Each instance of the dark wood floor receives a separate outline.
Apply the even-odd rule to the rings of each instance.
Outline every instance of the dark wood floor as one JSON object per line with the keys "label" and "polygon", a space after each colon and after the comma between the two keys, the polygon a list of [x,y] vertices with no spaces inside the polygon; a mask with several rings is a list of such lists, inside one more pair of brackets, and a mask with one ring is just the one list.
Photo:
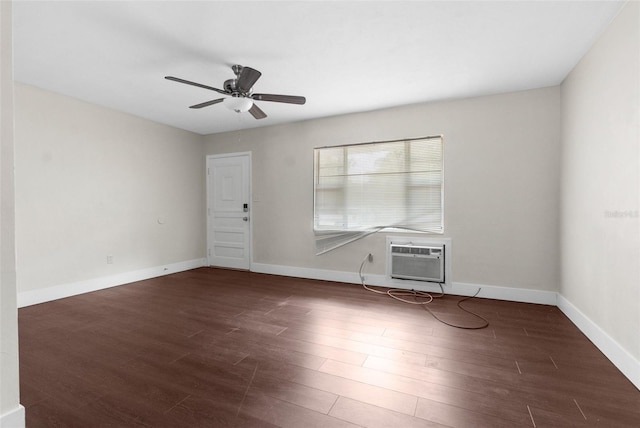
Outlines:
{"label": "dark wood floor", "polygon": [[[479,427],[567,427],[571,426],[640,427],[640,393],[556,307],[478,299],[470,300],[462,304],[490,320],[490,327],[480,330],[459,330],[439,323],[424,309],[365,291],[358,286],[217,269],[203,268],[19,309],[21,401],[26,408],[27,427],[276,427]],[[456,308],[458,297],[450,296],[432,302],[431,309],[446,321],[473,326],[481,322]]]}

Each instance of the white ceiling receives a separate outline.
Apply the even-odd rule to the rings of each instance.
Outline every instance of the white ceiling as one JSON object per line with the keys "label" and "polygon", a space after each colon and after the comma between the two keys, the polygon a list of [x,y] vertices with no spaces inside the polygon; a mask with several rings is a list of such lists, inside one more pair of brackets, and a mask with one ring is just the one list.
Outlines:
{"label": "white ceiling", "polygon": [[[14,77],[18,81],[201,134],[208,134],[409,104],[529,89],[560,84],[623,6],[624,1],[526,1],[522,2],[454,1],[324,1],[235,1],[114,1],[108,2],[86,1],[14,1]],[[247,65],[264,73],[253,89],[257,92],[307,96],[304,106],[269,102],[257,102],[269,117],[258,122],[248,113],[237,114],[220,104],[194,111],[187,106],[220,97],[212,91],[165,80],[163,76],[172,75],[222,89],[224,80],[234,77],[231,64]]]}

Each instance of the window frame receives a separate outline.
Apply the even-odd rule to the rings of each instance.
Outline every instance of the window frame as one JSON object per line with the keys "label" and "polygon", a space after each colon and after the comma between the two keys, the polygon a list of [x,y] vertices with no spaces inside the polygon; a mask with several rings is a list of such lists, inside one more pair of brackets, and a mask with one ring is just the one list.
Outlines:
{"label": "window frame", "polygon": [[[314,147],[313,188],[313,230],[316,235],[342,233],[361,232],[371,228],[364,226],[357,228],[348,226],[348,222],[346,216],[348,216],[346,209],[342,211],[343,220],[341,224],[345,225],[341,228],[325,228],[319,227],[318,222],[319,218],[318,211],[318,192],[320,161],[319,153],[323,150],[328,149],[338,149],[342,148],[347,153],[347,149],[367,145],[379,145],[395,143],[409,143],[413,141],[428,140],[438,139],[440,146],[439,156],[440,160],[439,169],[428,170],[431,172],[439,171],[440,175],[439,185],[440,189],[439,196],[439,226],[435,227],[427,227],[423,229],[408,227],[388,225],[378,228],[396,232],[419,232],[437,234],[444,234],[445,226],[444,208],[445,202],[445,172],[444,139],[443,135],[392,140],[358,143],[332,146]],[[405,149],[404,154],[406,157],[404,170],[401,173],[409,173],[410,169],[409,165],[411,157],[411,152]],[[342,193],[342,199],[346,199],[345,190],[347,186],[344,185],[340,186],[336,186],[336,191]],[[349,155],[343,156],[343,166],[344,172],[348,170]],[[404,188],[408,190],[415,186],[408,181],[404,183]],[[409,209],[410,204],[404,203],[404,209]],[[345,173],[343,178],[347,179],[351,174]],[[404,192],[405,198],[409,198],[409,192]],[[343,208],[347,204],[343,203]]]}

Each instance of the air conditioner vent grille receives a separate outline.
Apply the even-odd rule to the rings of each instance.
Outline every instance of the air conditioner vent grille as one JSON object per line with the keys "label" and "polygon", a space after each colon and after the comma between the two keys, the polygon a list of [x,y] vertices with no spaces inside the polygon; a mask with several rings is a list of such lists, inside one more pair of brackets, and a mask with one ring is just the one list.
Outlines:
{"label": "air conditioner vent grille", "polygon": [[392,245],[391,248],[392,253],[405,254],[428,255],[439,255],[443,252],[441,247],[428,247],[414,246],[396,245]]}
{"label": "air conditioner vent grille", "polygon": [[444,246],[426,246],[408,245],[390,244],[390,250],[391,254],[390,261],[391,265],[390,274],[392,278],[416,280],[421,281],[445,283],[444,270]]}

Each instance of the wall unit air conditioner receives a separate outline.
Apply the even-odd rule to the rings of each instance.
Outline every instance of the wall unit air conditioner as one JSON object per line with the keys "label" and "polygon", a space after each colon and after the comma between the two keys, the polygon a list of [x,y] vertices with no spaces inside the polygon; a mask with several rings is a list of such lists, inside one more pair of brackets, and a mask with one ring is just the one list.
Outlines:
{"label": "wall unit air conditioner", "polygon": [[444,245],[431,245],[427,246],[404,244],[391,244],[389,248],[391,265],[390,276],[394,278],[441,283],[445,283],[445,249]]}

